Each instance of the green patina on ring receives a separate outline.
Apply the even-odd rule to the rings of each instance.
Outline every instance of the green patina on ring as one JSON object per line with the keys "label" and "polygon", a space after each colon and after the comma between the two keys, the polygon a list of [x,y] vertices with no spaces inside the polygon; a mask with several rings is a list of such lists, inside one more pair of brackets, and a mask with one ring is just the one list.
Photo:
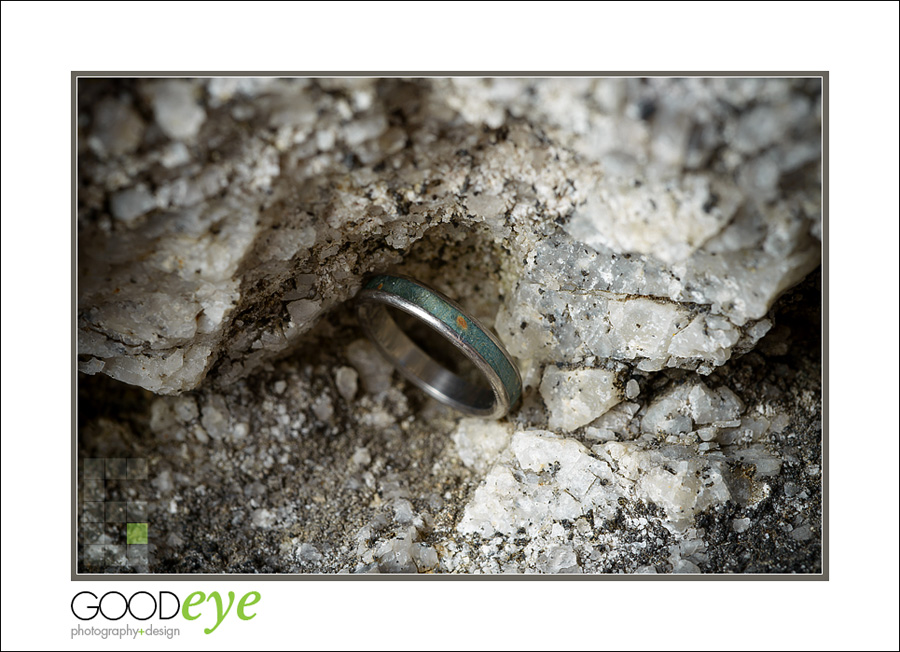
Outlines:
{"label": "green patina on ring", "polygon": [[495,371],[503,384],[509,398],[509,406],[513,406],[520,400],[522,389],[520,377],[508,356],[477,322],[436,292],[410,279],[387,275],[377,275],[370,278],[364,285],[365,289],[392,293],[424,309],[454,331],[457,335],[474,349]]}

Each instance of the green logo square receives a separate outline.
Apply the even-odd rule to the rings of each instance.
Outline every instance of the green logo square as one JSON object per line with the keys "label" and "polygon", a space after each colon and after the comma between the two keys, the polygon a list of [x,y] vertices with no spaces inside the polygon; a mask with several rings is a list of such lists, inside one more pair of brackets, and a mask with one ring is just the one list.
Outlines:
{"label": "green logo square", "polygon": [[127,523],[127,544],[148,544],[148,523]]}

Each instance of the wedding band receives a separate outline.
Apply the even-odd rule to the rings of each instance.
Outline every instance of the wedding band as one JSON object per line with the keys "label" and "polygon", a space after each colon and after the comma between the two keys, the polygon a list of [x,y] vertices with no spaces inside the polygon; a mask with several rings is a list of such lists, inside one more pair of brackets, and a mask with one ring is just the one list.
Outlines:
{"label": "wedding band", "polygon": [[[453,301],[427,285],[404,276],[392,275],[377,275],[367,279],[357,297],[357,313],[360,325],[384,356],[408,379],[436,399],[466,414],[488,418],[501,418],[520,400],[522,383],[517,367],[497,337]],[[442,336],[475,365],[487,381],[487,387],[467,381],[437,362],[420,348],[397,324],[386,307],[398,309],[418,319]]]}

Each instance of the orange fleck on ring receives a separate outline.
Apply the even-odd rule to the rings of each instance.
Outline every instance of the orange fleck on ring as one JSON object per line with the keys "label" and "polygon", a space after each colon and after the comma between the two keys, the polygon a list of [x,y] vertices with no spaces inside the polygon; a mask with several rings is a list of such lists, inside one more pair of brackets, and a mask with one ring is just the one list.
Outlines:
{"label": "orange fleck on ring", "polygon": [[383,283],[379,283],[376,289],[378,290],[382,289],[383,285]]}
{"label": "orange fleck on ring", "polygon": [[463,329],[467,329],[468,325],[464,317],[463,316],[459,316],[456,318],[456,322],[459,327]]}

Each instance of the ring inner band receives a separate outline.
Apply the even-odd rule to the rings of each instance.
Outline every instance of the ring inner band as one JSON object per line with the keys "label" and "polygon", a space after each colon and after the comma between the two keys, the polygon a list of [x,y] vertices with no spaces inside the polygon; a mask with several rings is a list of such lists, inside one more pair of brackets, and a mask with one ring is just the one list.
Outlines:
{"label": "ring inner band", "polygon": [[[481,415],[491,414],[494,410],[496,398],[492,390],[466,381],[436,362],[426,353],[401,329],[383,304],[365,303],[360,308],[360,315],[365,328],[372,334],[373,341],[404,375],[431,395],[465,412]],[[425,318],[419,311],[401,305],[391,304],[394,308],[405,311],[417,317],[443,337],[448,337],[444,329],[434,326],[432,319]]]}

